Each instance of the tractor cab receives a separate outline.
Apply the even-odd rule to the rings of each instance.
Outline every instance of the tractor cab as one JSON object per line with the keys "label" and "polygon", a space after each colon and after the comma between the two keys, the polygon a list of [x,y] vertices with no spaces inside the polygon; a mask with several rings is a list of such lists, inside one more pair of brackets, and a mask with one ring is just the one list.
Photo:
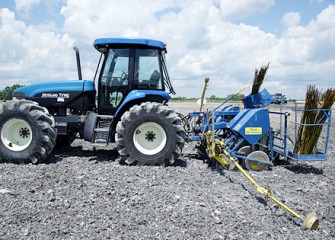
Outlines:
{"label": "tractor cab", "polygon": [[[94,46],[101,54],[102,61],[99,62],[97,70],[98,76],[98,114],[118,115],[119,110],[126,105],[134,105],[134,102],[138,101],[142,102],[146,100],[150,101],[161,102],[171,99],[168,93],[174,93],[166,68],[165,59],[166,48],[164,43],[156,40],[141,39],[106,38],[94,40]],[[166,88],[169,92],[165,92]]]}

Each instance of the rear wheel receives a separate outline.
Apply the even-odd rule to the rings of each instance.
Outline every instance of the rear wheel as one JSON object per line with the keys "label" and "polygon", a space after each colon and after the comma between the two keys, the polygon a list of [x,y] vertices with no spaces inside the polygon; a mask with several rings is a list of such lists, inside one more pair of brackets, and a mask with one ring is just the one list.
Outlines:
{"label": "rear wheel", "polygon": [[133,106],[129,111],[125,112],[121,119],[117,125],[115,139],[118,151],[121,156],[123,162],[127,164],[150,165],[167,165],[171,164],[180,156],[184,143],[184,138],[185,134],[180,119],[174,111],[168,107],[158,103],[147,102]]}
{"label": "rear wheel", "polygon": [[12,100],[0,104],[0,161],[27,162],[31,162],[35,164],[45,160],[54,148],[56,140],[56,132],[54,128],[55,123],[53,117],[49,115],[48,110],[34,102],[26,100]]}

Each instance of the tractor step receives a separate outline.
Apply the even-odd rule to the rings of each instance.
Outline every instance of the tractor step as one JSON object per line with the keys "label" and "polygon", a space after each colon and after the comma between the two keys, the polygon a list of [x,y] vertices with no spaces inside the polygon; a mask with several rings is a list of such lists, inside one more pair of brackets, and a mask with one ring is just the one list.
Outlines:
{"label": "tractor step", "polygon": [[93,140],[92,142],[94,147],[95,146],[101,147],[105,147],[108,145],[109,139],[110,128],[114,118],[114,116],[108,115],[97,115],[96,128],[95,126]]}
{"label": "tractor step", "polygon": [[93,143],[92,145],[95,147],[105,147],[109,144],[101,143]]}
{"label": "tractor step", "polygon": [[102,120],[110,120],[114,118],[114,116],[112,115],[97,115],[97,119],[98,118]]}
{"label": "tractor step", "polygon": [[95,128],[94,131],[97,132],[109,132],[109,128]]}

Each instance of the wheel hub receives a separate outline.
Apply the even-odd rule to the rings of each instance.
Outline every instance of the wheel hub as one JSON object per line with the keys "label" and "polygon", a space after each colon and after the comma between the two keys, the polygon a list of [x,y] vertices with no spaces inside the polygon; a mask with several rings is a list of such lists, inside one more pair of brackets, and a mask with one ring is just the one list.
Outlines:
{"label": "wheel hub", "polygon": [[3,126],[1,130],[1,139],[5,147],[12,151],[21,151],[26,149],[30,144],[32,140],[32,130],[30,126],[25,120],[16,118],[15,118],[8,120]]}
{"label": "wheel hub", "polygon": [[30,135],[30,130],[26,128],[21,128],[19,132],[21,137],[24,138],[28,138]]}
{"label": "wheel hub", "polygon": [[155,139],[155,135],[156,135],[153,131],[149,131],[146,133],[145,140],[146,138],[149,142],[153,142]]}
{"label": "wheel hub", "polygon": [[165,146],[167,141],[167,137],[164,129],[158,124],[154,122],[146,122],[141,124],[135,129],[133,137],[133,143],[137,150],[143,154],[148,155],[153,155],[159,153]]}

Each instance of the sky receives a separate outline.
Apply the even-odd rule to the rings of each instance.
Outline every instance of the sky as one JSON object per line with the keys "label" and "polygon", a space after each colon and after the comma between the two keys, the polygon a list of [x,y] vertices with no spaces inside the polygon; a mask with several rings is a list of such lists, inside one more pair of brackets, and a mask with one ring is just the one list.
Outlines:
{"label": "sky", "polygon": [[[235,94],[247,84],[252,82],[255,70],[270,63],[270,67],[262,87],[267,89],[270,93],[283,93],[290,99],[304,99],[308,85],[314,85],[322,91],[335,86],[335,0],[197,0],[71,0],[0,0],[0,89],[17,84],[23,85],[69,79],[77,79],[76,61],[73,46],[79,46],[84,79],[93,79],[100,55],[93,47],[94,39],[104,37],[119,37],[148,38],[160,40],[167,44],[168,54],[166,55],[169,74],[178,97],[201,97],[205,76],[210,78],[206,96],[225,97],[230,94]],[[241,92],[246,95],[252,91],[248,88]]]}

